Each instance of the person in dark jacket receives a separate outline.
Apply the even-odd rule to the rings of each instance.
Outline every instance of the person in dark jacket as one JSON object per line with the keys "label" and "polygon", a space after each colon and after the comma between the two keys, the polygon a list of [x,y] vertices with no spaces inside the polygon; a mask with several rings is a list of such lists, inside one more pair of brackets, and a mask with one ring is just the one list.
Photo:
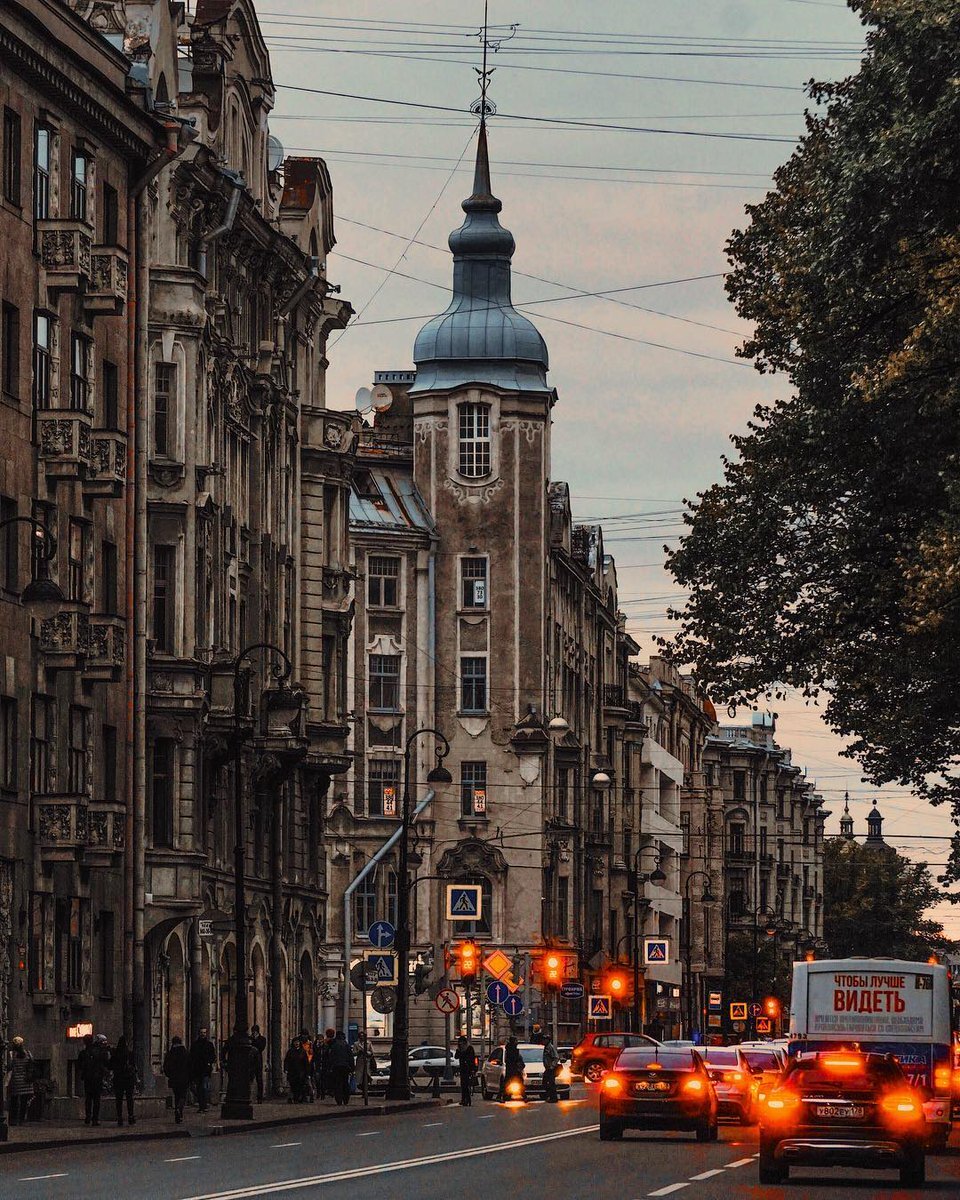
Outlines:
{"label": "person in dark jacket", "polygon": [[332,1094],[332,1083],[329,1068],[329,1052],[335,1037],[336,1030],[327,1028],[323,1040],[318,1037],[315,1049],[315,1057],[317,1061],[317,1069],[320,1099],[324,1099],[328,1094]]}
{"label": "person in dark jacket", "polygon": [[477,1054],[473,1046],[464,1035],[459,1035],[456,1053],[460,1080],[461,1095],[460,1106],[470,1106],[472,1102],[472,1083],[478,1064]]}
{"label": "person in dark jacket", "polygon": [[32,1056],[25,1046],[23,1037],[18,1035],[12,1039],[9,1061],[10,1080],[9,1087],[9,1125],[22,1124],[26,1123],[29,1104],[34,1092],[32,1077]]}
{"label": "person in dark jacket", "polygon": [[128,1124],[132,1126],[136,1123],[134,1113],[134,1091],[136,1080],[136,1072],[132,1054],[128,1048],[125,1036],[121,1036],[110,1056],[109,1067],[112,1075],[118,1127],[123,1125],[123,1103],[126,1099]]}
{"label": "person in dark jacket", "polygon": [[251,1030],[251,1044],[256,1052],[256,1056],[254,1060],[254,1066],[257,1094],[257,1103],[262,1104],[264,1100],[264,1079],[266,1040],[262,1034],[259,1026],[255,1024]]}
{"label": "person in dark jacket", "polygon": [[290,1092],[290,1103],[303,1103],[306,1097],[307,1085],[307,1060],[299,1038],[293,1038],[284,1059],[284,1069]]}
{"label": "person in dark jacket", "polygon": [[525,1064],[518,1047],[517,1039],[512,1036],[507,1039],[505,1047],[504,1062],[504,1071],[503,1098],[508,1095],[507,1088],[512,1080],[523,1081],[524,1068]]}
{"label": "person in dark jacket", "polygon": [[331,1087],[337,1106],[343,1106],[349,1104],[350,1092],[350,1076],[354,1067],[354,1060],[352,1051],[346,1040],[342,1031],[338,1031],[328,1049],[328,1058]]}
{"label": "person in dark jacket", "polygon": [[162,1063],[162,1070],[173,1093],[175,1120],[177,1124],[182,1123],[184,1107],[191,1080],[191,1069],[190,1054],[179,1036],[174,1036]]}
{"label": "person in dark jacket", "polygon": [[77,1070],[84,1087],[85,1113],[84,1124],[98,1126],[103,1088],[109,1064],[109,1052],[105,1036],[101,1034],[95,1038],[88,1033],[84,1039],[84,1048],[77,1057]]}
{"label": "person in dark jacket", "polygon": [[216,1049],[209,1037],[207,1027],[202,1027],[189,1052],[190,1066],[190,1079],[196,1095],[199,1112],[206,1112],[210,1102],[212,1073],[216,1060]]}

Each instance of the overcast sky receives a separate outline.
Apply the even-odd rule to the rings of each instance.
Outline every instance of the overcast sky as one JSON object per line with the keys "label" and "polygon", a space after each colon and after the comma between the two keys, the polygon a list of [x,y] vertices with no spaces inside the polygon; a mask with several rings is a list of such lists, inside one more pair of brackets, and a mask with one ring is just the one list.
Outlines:
{"label": "overcast sky", "polygon": [[[733,357],[744,329],[723,293],[724,243],[802,131],[806,80],[841,77],[857,68],[863,29],[843,4],[827,0],[610,0],[602,4],[564,0],[490,0],[491,31],[507,39],[493,56],[492,96],[500,112],[489,124],[494,191],[504,201],[503,222],[515,235],[514,294],[547,338],[558,401],[555,411],[553,477],[570,481],[577,519],[604,519],[607,551],[616,554],[623,609],[646,649],[652,633],[666,630],[665,607],[682,599],[661,566],[663,541],[675,543],[682,500],[718,479],[730,433],[742,430],[756,403],[774,400],[782,387]],[[410,368],[413,339],[426,316],[445,308],[452,272],[445,239],[462,218],[459,202],[470,190],[475,124],[468,109],[477,96],[483,0],[273,0],[258,7],[279,90],[270,125],[289,153],[321,153],[334,180],[337,241],[327,272],[359,314],[358,322],[330,341],[329,406],[351,408],[357,388],[371,383],[374,370]],[[778,739],[819,785],[837,822],[847,788],[859,833],[873,796],[878,795],[890,841],[907,854],[944,864],[950,821],[896,789],[871,790],[814,711],[792,701],[779,704]],[[952,935],[960,938],[960,909],[938,912]],[[573,295],[628,288],[605,298]]]}

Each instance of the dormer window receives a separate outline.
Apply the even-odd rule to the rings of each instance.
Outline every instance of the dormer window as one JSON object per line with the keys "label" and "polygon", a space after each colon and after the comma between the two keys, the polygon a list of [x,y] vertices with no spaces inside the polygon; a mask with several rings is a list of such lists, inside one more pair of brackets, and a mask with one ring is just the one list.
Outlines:
{"label": "dormer window", "polygon": [[490,474],[491,467],[490,416],[489,406],[475,403],[467,403],[459,406],[459,473],[466,478],[481,478]]}

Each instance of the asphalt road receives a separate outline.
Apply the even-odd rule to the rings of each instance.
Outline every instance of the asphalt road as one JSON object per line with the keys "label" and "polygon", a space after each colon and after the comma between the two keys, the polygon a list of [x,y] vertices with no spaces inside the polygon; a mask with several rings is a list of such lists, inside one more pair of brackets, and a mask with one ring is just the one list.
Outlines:
{"label": "asphalt road", "polygon": [[389,1117],[288,1127],[244,1135],[72,1149],[12,1156],[0,1160],[0,1198],[14,1200],[249,1200],[270,1196],[323,1200],[507,1200],[625,1200],[680,1195],[683,1200],[721,1200],[725,1198],[823,1200],[960,1196],[960,1136],[954,1135],[949,1154],[929,1158],[926,1190],[900,1189],[894,1172],[795,1170],[785,1188],[758,1186],[755,1130],[722,1123],[719,1143],[700,1145],[688,1134],[628,1134],[622,1143],[599,1143],[594,1100],[577,1088],[574,1099],[556,1106],[477,1103],[471,1108],[449,1107]]}

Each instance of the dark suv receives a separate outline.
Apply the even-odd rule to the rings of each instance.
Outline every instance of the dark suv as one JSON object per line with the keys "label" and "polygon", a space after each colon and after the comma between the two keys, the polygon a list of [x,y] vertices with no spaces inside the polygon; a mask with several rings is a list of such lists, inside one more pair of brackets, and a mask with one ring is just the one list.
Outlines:
{"label": "dark suv", "polygon": [[894,1056],[840,1050],[800,1053],[791,1061],[777,1085],[765,1094],[760,1111],[759,1183],[776,1184],[786,1180],[791,1165],[877,1167],[899,1170],[901,1184],[912,1188],[923,1184],[925,1177],[923,1100],[912,1088]]}
{"label": "dark suv", "polygon": [[571,1071],[575,1074],[581,1074],[589,1083],[597,1083],[605,1071],[612,1069],[621,1051],[626,1048],[659,1044],[647,1035],[618,1032],[609,1033],[587,1033],[572,1051],[571,1060]]}

